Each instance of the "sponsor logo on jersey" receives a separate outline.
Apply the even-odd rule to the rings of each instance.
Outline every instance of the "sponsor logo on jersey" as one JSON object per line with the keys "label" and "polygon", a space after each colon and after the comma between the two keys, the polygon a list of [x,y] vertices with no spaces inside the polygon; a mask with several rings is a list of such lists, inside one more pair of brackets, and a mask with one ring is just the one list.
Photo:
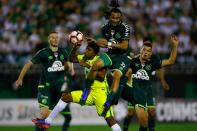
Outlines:
{"label": "sponsor logo on jersey", "polygon": [[64,66],[63,66],[61,61],[54,61],[52,67],[50,67],[48,68],[48,72],[52,72],[63,71],[64,70]]}
{"label": "sponsor logo on jersey", "polygon": [[140,79],[145,80],[149,80],[149,78],[148,73],[143,69],[141,69],[137,71],[136,74],[132,74],[132,78]]}

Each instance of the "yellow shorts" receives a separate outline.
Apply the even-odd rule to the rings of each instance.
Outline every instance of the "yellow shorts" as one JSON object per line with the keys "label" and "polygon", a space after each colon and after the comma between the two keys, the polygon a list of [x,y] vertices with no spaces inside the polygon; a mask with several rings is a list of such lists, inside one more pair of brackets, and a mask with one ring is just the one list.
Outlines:
{"label": "yellow shorts", "polygon": [[[85,105],[95,105],[98,115],[101,116],[102,113],[104,109],[104,106],[103,106],[106,101],[107,97],[107,92],[105,90],[99,89],[93,89],[95,90],[91,90],[89,95],[86,101]],[[71,94],[73,99],[73,103],[79,103],[82,93],[82,91],[72,91]],[[108,111],[105,117],[106,118],[113,116],[114,116],[112,106]]]}

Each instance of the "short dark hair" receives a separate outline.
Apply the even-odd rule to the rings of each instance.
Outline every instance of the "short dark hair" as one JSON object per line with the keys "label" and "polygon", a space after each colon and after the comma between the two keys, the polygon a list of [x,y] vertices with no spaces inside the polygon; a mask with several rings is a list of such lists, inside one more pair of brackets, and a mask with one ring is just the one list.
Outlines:
{"label": "short dark hair", "polygon": [[88,47],[92,48],[93,49],[95,54],[98,54],[100,49],[100,47],[95,43],[97,42],[92,41],[88,43]]}
{"label": "short dark hair", "polygon": [[116,7],[114,9],[113,7],[110,11],[110,15],[113,13],[120,13],[122,16],[122,13],[120,9]]}
{"label": "short dark hair", "polygon": [[149,41],[144,41],[143,44],[143,46],[147,46],[152,48],[152,43]]}

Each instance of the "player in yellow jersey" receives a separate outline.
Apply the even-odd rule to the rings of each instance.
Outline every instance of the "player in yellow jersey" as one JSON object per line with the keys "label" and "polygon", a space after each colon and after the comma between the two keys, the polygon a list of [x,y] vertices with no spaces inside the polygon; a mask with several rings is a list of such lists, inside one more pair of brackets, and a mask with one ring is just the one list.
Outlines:
{"label": "player in yellow jersey", "polygon": [[[104,109],[104,106],[103,106],[106,101],[108,92],[108,86],[107,79],[106,74],[107,76],[107,70],[103,68],[99,70],[98,69],[98,73],[92,85],[87,99],[85,105],[95,105],[98,114],[100,117]],[[81,90],[77,91],[67,92],[63,93],[61,98],[53,110],[48,117],[44,120],[40,120],[35,123],[36,124],[44,128],[49,128],[50,125],[60,111],[63,110],[66,105],[71,102],[80,104],[80,99],[84,91]],[[78,62],[82,67],[83,65],[86,77],[89,72],[90,68],[94,62],[98,59],[99,46],[97,46],[95,42],[91,41],[93,42],[89,42],[84,55],[79,55],[77,53],[77,48],[79,48],[75,45],[71,53],[71,61],[74,62]],[[111,128],[114,131],[121,131],[120,127],[116,122],[114,118],[113,113],[112,106],[108,111],[104,117],[107,123]]]}

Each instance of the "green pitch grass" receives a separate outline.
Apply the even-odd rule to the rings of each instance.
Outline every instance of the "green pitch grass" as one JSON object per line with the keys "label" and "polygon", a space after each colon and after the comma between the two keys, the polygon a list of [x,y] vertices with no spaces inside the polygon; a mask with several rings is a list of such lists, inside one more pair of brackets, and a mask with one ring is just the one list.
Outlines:
{"label": "green pitch grass", "polygon": [[[156,129],[156,131],[197,131],[197,124],[195,123],[158,123]],[[76,126],[74,125],[70,127],[69,131],[111,131],[111,129],[106,126],[102,125],[86,125]],[[34,127],[32,126],[9,126],[11,127],[5,126],[0,126],[0,131],[34,131]],[[61,131],[61,126],[52,126],[51,128],[46,131]],[[129,131],[138,131],[138,124],[132,124]]]}

